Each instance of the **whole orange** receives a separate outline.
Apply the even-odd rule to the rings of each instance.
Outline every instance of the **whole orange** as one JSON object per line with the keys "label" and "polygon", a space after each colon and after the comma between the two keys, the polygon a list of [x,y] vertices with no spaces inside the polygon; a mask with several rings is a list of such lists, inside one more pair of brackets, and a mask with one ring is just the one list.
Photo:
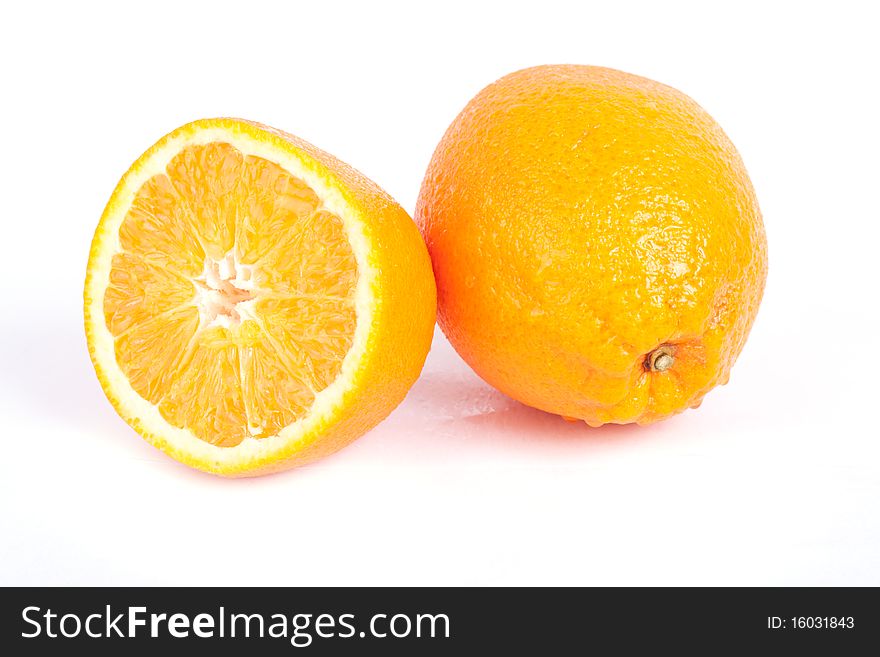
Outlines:
{"label": "whole orange", "polygon": [[535,67],[510,74],[481,91],[454,120],[435,151],[420,192],[416,216],[431,255],[438,289],[439,323],[455,349],[485,381],[525,404],[596,426],[606,423],[651,423],[698,404],[709,390],[726,380],[753,324],[763,292],[767,269],[766,239],[757,199],[740,156],[719,126],[696,102],[675,89],[649,79],[606,68],[564,65]]}

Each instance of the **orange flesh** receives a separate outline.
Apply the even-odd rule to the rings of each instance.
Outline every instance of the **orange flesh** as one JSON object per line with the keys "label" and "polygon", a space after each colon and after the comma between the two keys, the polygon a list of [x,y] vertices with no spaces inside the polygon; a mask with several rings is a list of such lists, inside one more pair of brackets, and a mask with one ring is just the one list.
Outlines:
{"label": "orange flesh", "polygon": [[121,250],[114,257],[104,304],[105,321],[115,340],[116,359],[137,393],[156,406],[167,421],[214,445],[232,447],[247,437],[261,438],[275,435],[283,428],[306,415],[317,394],[337,378],[352,343],[356,321],[354,295],[358,267],[340,218],[321,207],[321,200],[311,188],[271,161],[243,154],[228,143],[187,146],[167,166],[166,173],[152,177],[140,189],[119,230]]}

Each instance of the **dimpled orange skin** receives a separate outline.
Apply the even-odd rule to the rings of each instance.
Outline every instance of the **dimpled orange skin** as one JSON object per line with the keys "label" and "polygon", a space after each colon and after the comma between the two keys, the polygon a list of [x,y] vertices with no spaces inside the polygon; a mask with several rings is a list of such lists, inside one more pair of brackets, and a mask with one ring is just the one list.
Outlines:
{"label": "dimpled orange skin", "polygon": [[527,405],[596,426],[606,423],[651,423],[700,404],[705,393],[726,381],[756,316],[767,274],[767,246],[760,210],[743,162],[727,136],[704,110],[681,92],[651,80],[607,68],[562,65],[535,67],[510,74],[481,91],[451,124],[433,155],[417,203],[416,218],[428,245],[438,289],[439,323],[457,352],[486,382]]}

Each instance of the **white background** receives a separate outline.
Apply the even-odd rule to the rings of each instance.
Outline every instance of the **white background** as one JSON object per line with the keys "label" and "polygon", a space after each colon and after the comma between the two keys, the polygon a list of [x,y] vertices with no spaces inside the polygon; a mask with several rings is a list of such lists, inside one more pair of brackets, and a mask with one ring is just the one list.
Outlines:
{"label": "white background", "polygon": [[[880,257],[877,17],[868,14],[869,3],[733,3],[725,10],[708,3],[541,2],[267,3],[17,3],[4,11],[0,28],[2,158],[0,162],[0,288],[0,584],[251,584],[255,585],[426,584],[880,584],[880,433],[877,426],[880,359],[877,262]],[[445,128],[476,91],[507,72],[544,62],[606,65],[657,79],[691,94],[722,124],[745,158],[762,205],[769,239],[770,275],[761,313],[728,386],[710,393],[701,408],[650,428],[572,425],[509,400],[479,381],[438,332],[422,377],[393,416],[351,447],[313,466],[258,480],[223,480],[182,467],[145,443],[112,412],[92,372],[81,326],[81,291],[91,234],[114,185],[130,163],[163,134],[197,117],[229,115],[256,119],[302,136],[367,173],[412,212],[425,166]]]}

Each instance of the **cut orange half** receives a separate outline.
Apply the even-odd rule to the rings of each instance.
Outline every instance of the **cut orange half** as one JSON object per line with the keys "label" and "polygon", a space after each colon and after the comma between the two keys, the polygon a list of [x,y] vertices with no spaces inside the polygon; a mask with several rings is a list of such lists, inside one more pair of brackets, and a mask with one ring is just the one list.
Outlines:
{"label": "cut orange half", "polygon": [[103,390],[119,414],[150,443],[190,466],[222,475],[259,475],[303,464],[341,448],[383,419],[402,399],[419,374],[430,345],[435,317],[435,288],[427,251],[411,218],[390,197],[360,173],[300,139],[252,122],[235,119],[206,119],[189,124],[164,137],[135,162],[116,187],[97,228],[90,253],[85,289],[85,326],[90,354]]}

